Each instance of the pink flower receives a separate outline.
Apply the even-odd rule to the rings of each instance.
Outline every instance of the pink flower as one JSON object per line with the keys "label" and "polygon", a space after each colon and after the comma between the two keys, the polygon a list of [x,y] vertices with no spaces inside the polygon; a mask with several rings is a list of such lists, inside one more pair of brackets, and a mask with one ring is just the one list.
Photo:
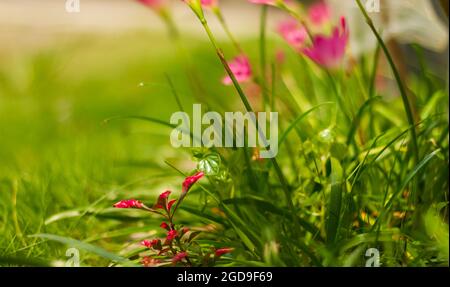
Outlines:
{"label": "pink flower", "polygon": [[216,7],[218,3],[218,0],[201,0],[201,4],[205,7],[209,8]]}
{"label": "pink flower", "polygon": [[275,6],[277,1],[278,0],[249,0],[250,3],[257,4],[271,5]]}
{"label": "pink flower", "polygon": [[155,208],[166,209],[167,209],[167,202],[168,198],[171,193],[171,191],[166,191],[160,194],[156,204],[155,203]]}
{"label": "pink flower", "polygon": [[183,183],[182,186],[182,192],[186,193],[187,192],[188,192],[191,187],[199,180],[204,176],[204,173],[200,171],[193,175],[186,178]]}
{"label": "pink flower", "polygon": [[234,248],[221,248],[216,250],[215,251],[215,256],[218,257],[219,257],[225,254],[230,253],[234,251]]}
{"label": "pink flower", "polygon": [[166,0],[136,0],[140,3],[151,8],[156,10],[160,10],[162,8],[166,5]]}
{"label": "pink flower", "polygon": [[325,3],[321,1],[310,6],[308,10],[308,15],[311,22],[315,25],[321,25],[325,22],[330,20],[331,16],[331,12],[329,6]]}
{"label": "pink flower", "polygon": [[[237,81],[240,83],[248,81],[252,76],[252,72],[250,64],[248,58],[244,55],[242,55],[235,58],[230,62],[229,61],[229,66]],[[227,85],[231,85],[232,81],[230,77],[226,76],[222,81],[223,84]]]}
{"label": "pink flower", "polygon": [[260,4],[267,5],[276,6],[280,3],[282,3],[286,4],[292,1],[290,0],[247,0],[251,3],[256,4]]}
{"label": "pink flower", "polygon": [[280,34],[294,49],[299,50],[302,48],[307,37],[308,36],[306,28],[302,25],[295,19],[290,19],[280,23],[278,27],[278,31]]}
{"label": "pink flower", "polygon": [[340,27],[335,27],[331,36],[318,35],[313,38],[313,42],[312,47],[302,49],[302,51],[305,55],[318,64],[327,68],[337,68],[341,63],[344,56],[349,37],[349,33],[345,18],[343,16],[341,19]]}
{"label": "pink flower", "polygon": [[182,260],[186,257],[187,257],[187,252],[181,252],[177,254],[172,258],[172,263],[174,263],[174,264]]}
{"label": "pink flower", "polygon": [[176,238],[178,236],[178,232],[175,230],[171,230],[169,231],[168,231],[167,235],[166,240],[169,242]]}
{"label": "pink flower", "polygon": [[137,200],[131,199],[129,200],[122,200],[113,205],[116,208],[141,208],[143,207],[143,203]]}

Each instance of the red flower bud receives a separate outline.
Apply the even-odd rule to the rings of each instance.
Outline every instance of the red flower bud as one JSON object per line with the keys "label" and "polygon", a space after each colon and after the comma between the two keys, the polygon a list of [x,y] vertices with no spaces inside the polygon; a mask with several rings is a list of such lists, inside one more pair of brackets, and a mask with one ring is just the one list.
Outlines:
{"label": "red flower bud", "polygon": [[160,227],[164,229],[169,230],[169,226],[166,222],[162,222],[160,225]]}
{"label": "red flower bud", "polygon": [[152,242],[149,240],[142,240],[140,244],[148,248],[151,248],[152,246]]}
{"label": "red flower bud", "polygon": [[187,252],[181,252],[177,254],[172,258],[172,263],[174,263],[174,264],[182,260],[187,256]]}
{"label": "red flower bud", "polygon": [[187,193],[192,186],[194,184],[200,179],[204,176],[204,173],[200,171],[193,175],[186,178],[183,183],[182,186],[182,191]]}
{"label": "red flower bud", "polygon": [[171,200],[168,202],[167,208],[169,212],[170,211],[172,206],[177,200],[175,199]]}
{"label": "red flower bud", "polygon": [[155,207],[156,208],[164,209],[167,208],[167,202],[168,198],[171,193],[172,192],[168,190],[160,194],[156,204]]}
{"label": "red flower bud", "polygon": [[219,257],[225,254],[230,253],[234,251],[234,248],[220,248],[215,251],[215,256],[218,257]]}
{"label": "red flower bud", "polygon": [[171,241],[177,237],[178,233],[176,230],[172,230],[168,231],[166,239],[170,242]]}
{"label": "red flower bud", "polygon": [[137,200],[131,199],[129,200],[122,200],[113,205],[116,208],[141,208],[143,207],[143,203]]}

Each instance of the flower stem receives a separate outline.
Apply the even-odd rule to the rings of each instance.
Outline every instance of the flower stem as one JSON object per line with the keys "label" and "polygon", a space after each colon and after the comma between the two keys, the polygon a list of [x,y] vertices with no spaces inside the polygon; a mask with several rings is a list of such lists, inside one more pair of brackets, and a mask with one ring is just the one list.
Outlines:
{"label": "flower stem", "polygon": [[266,58],[266,38],[267,10],[267,6],[263,5],[261,9],[260,24],[260,48],[260,57],[261,79],[261,85],[263,97],[263,111],[264,111],[269,101],[268,99],[267,82]]}
{"label": "flower stem", "polygon": [[[207,23],[206,19],[202,18],[199,18],[208,36],[211,43],[215,49],[218,56],[227,73],[231,79],[235,88],[237,91],[239,96],[245,107],[248,112],[254,112],[246,96],[229,66],[225,58],[223,51],[219,47],[215,38],[210,28]],[[271,157],[271,160],[278,178],[280,182],[285,195],[288,207],[290,208],[294,215],[295,210],[292,202],[290,189],[286,179],[283,174],[281,169],[276,159]],[[261,131],[255,116],[254,123],[260,133]]]}
{"label": "flower stem", "polygon": [[419,160],[419,150],[417,140],[417,136],[415,127],[415,123],[410,102],[405,88],[403,84],[398,70],[394,63],[392,56],[383,40],[378,32],[375,27],[371,19],[364,8],[360,0],[356,0],[357,3],[367,23],[377,39],[381,48],[383,51],[391,68],[398,86],[402,99],[408,122],[410,126],[410,130],[412,143],[414,162],[416,166]]}

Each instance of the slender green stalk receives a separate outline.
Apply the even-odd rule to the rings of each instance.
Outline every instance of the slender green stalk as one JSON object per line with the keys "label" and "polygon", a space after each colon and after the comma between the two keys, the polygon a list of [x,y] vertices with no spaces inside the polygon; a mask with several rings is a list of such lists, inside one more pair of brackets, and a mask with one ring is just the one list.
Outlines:
{"label": "slender green stalk", "polygon": [[[234,86],[237,91],[239,96],[245,107],[248,112],[254,112],[254,111],[241,87],[226,60],[223,52],[218,45],[216,40],[205,18],[203,17],[198,17],[207,34],[209,39],[215,50],[219,58],[227,73],[231,79]],[[294,208],[291,197],[290,189],[287,181],[283,174],[281,169],[276,159],[271,157],[271,160],[278,178],[279,178],[282,188],[285,194],[287,203],[292,212],[294,213]],[[255,124],[259,132],[262,133],[257,123],[257,119],[255,118]]]}
{"label": "slender green stalk", "polygon": [[267,11],[267,6],[263,5],[261,9],[260,24],[260,39],[259,43],[260,55],[261,80],[261,85],[263,97],[263,110],[265,110],[269,102],[268,96],[267,85],[267,80],[266,57],[266,37]]}
{"label": "slender green stalk", "polygon": [[414,163],[417,165],[419,158],[419,150],[417,140],[417,136],[415,127],[415,123],[412,111],[411,104],[408,98],[406,90],[402,81],[398,70],[393,60],[392,56],[382,38],[375,27],[372,20],[367,13],[360,0],[356,0],[357,3],[367,23],[377,39],[381,48],[383,51],[391,68],[397,83],[402,99],[408,122],[410,126],[410,130],[413,150]]}

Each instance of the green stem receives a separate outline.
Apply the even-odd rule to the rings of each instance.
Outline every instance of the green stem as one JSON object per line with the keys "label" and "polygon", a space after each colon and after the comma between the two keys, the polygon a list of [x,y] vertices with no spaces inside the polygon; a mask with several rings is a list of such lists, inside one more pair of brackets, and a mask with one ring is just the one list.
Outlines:
{"label": "green stem", "polygon": [[267,12],[267,6],[263,5],[261,9],[260,24],[260,57],[261,79],[261,85],[263,96],[263,109],[264,111],[269,101],[268,99],[267,82],[266,58],[266,34]]}
{"label": "green stem", "polygon": [[[207,23],[206,19],[200,17],[199,19],[205,30],[208,36],[211,43],[216,51],[219,58],[227,73],[231,79],[234,86],[237,91],[239,96],[245,107],[248,112],[254,112],[246,96],[229,66],[222,51],[219,47],[215,38],[212,32]],[[272,163],[283,190],[285,194],[288,206],[295,215],[294,208],[291,197],[289,186],[276,159],[275,158],[271,158]],[[256,118],[254,124],[255,124],[259,132],[261,132]]]}
{"label": "green stem", "polygon": [[371,19],[364,8],[360,0],[356,0],[357,3],[367,23],[377,39],[384,53],[391,68],[398,86],[402,99],[408,122],[410,126],[410,130],[413,150],[414,162],[416,166],[419,160],[419,150],[417,140],[417,136],[415,127],[415,123],[412,111],[411,104],[408,98],[406,90],[400,76],[399,72],[387,47],[380,35],[376,29]]}

